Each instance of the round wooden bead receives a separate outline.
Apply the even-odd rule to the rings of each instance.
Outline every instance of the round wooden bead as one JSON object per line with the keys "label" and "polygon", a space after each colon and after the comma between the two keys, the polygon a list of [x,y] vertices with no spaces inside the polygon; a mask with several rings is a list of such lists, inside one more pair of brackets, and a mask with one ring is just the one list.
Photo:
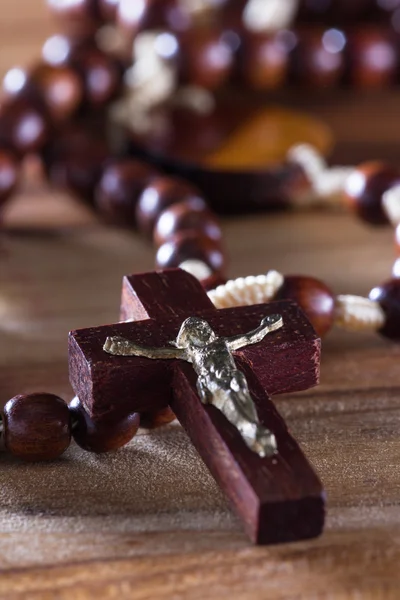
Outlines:
{"label": "round wooden bead", "polygon": [[[20,97],[24,98],[27,102],[33,103],[39,106],[44,106],[47,112],[53,121],[59,122],[67,119],[78,109],[83,97],[83,87],[80,77],[70,68],[64,66],[56,67],[45,64],[40,64],[29,73],[13,69],[7,73],[4,80],[6,93],[15,98]],[[23,78],[23,85],[12,87],[13,82],[18,78]],[[10,81],[7,87],[8,79]]]}
{"label": "round wooden bead", "polygon": [[52,13],[64,27],[71,31],[82,34],[85,33],[87,34],[95,32],[100,20],[97,8],[97,0],[73,0],[72,2],[63,0],[47,0],[47,3]]}
{"label": "round wooden bead", "polygon": [[148,429],[154,429],[166,425],[175,420],[175,415],[169,406],[165,408],[155,411],[148,411],[140,414],[140,427]]}
{"label": "round wooden bead", "polygon": [[137,34],[139,30],[170,30],[174,32],[187,30],[192,24],[190,13],[185,6],[180,0],[142,0],[138,1],[126,0],[120,0],[117,11],[117,19],[122,28],[132,36]]}
{"label": "round wooden bead", "polygon": [[251,35],[247,35],[243,42],[243,46],[240,52],[240,70],[242,79],[251,87],[255,89],[275,89],[280,87],[285,83],[288,70],[288,61],[289,51],[281,37],[269,35],[252,33]]}
{"label": "round wooden bead", "polygon": [[368,162],[357,167],[347,180],[344,191],[346,201],[361,219],[373,225],[381,225],[390,223],[384,211],[382,200],[383,194],[393,186],[400,184],[400,171],[389,165],[379,162]]}
{"label": "round wooden bead", "polygon": [[102,215],[112,222],[127,226],[133,226],[137,223],[135,217],[136,211],[136,206],[140,195],[143,189],[156,174],[155,170],[148,165],[139,161],[131,159],[127,159],[117,161],[108,166],[104,171],[101,179],[96,189],[95,195],[96,205]]}
{"label": "round wooden bead", "polygon": [[176,268],[185,261],[189,259],[194,259],[202,261],[209,266],[212,271],[219,273],[223,272],[225,267],[225,256],[223,251],[219,242],[197,233],[191,232],[184,232],[176,235],[158,249],[156,257],[156,263],[159,268]]}
{"label": "round wooden bead", "polygon": [[307,316],[319,336],[325,335],[332,327],[334,323],[334,316],[335,302],[333,293],[324,283],[311,277],[303,276],[288,276],[284,278],[284,282],[273,300],[292,300],[297,303]]}
{"label": "round wooden bead", "polygon": [[134,413],[117,420],[108,418],[101,421],[93,421],[83,406],[78,398],[74,398],[69,406],[72,423],[72,434],[77,444],[83,449],[91,452],[100,453],[114,451],[126,445],[136,434],[140,424],[140,417],[138,413]]}
{"label": "round wooden bead", "polygon": [[109,156],[107,145],[104,140],[89,135],[85,131],[76,129],[59,136],[55,142],[47,147],[44,156],[45,165],[49,179],[56,186],[71,192],[90,203],[94,202],[94,191],[103,171],[104,166]]}
{"label": "round wooden bead", "polygon": [[19,163],[15,156],[9,151],[4,149],[0,149],[0,209],[14,192],[18,182],[20,168]]}
{"label": "round wooden bead", "polygon": [[33,461],[52,460],[58,458],[69,446],[71,437],[69,408],[62,399],[55,395],[43,393],[18,395],[7,402],[4,408],[3,416],[5,432],[4,439],[6,449],[15,456],[27,461]]}
{"label": "round wooden bead", "polygon": [[139,229],[148,237],[152,236],[155,224],[159,216],[165,209],[174,204],[194,200],[198,202],[202,201],[206,210],[206,203],[201,199],[200,192],[192,186],[184,181],[177,178],[163,176],[155,178],[143,191],[138,201],[136,212],[136,219]]}
{"label": "round wooden bead", "polygon": [[29,153],[35,153],[42,149],[49,136],[50,130],[50,126],[48,120],[45,115],[44,111],[23,99],[17,99],[10,98],[0,107],[0,141],[11,148],[18,154],[22,156]]}
{"label": "round wooden bead", "polygon": [[399,53],[397,43],[393,35],[389,30],[382,28],[362,27],[349,34],[348,52],[349,72],[349,79],[352,84],[362,88],[378,88],[391,85],[395,82],[399,65]]}
{"label": "round wooden bead", "polygon": [[91,106],[98,108],[105,106],[110,102],[117,97],[121,89],[123,76],[121,65],[116,58],[106,54],[94,45],[84,45],[73,52],[70,60],[71,64],[81,76],[83,80],[84,93],[85,101]]}
{"label": "round wooden bead", "polygon": [[291,75],[296,82],[316,87],[331,87],[337,85],[344,74],[345,66],[344,50],[346,45],[346,39],[343,33],[337,29],[325,30],[318,28],[306,29],[300,32],[297,45],[293,51],[291,58]]}
{"label": "round wooden bead", "polygon": [[386,317],[385,325],[379,331],[383,336],[393,340],[400,340],[400,279],[395,278],[395,279],[390,280],[372,290],[369,295],[370,300],[378,301],[384,312]]}
{"label": "round wooden bead", "polygon": [[119,0],[98,0],[98,8],[100,16],[103,21],[107,23],[113,23],[116,19],[119,2]]}
{"label": "round wooden bead", "polygon": [[179,37],[178,65],[179,75],[181,84],[188,84],[197,86],[212,90],[218,89],[227,82],[233,70],[234,62],[234,50],[225,38],[221,30],[213,30],[209,28],[193,29]]}
{"label": "round wooden bead", "polygon": [[221,240],[222,233],[216,218],[209,210],[204,208],[204,200],[194,198],[194,199],[172,205],[162,212],[156,223],[153,234],[155,245],[160,246],[178,233],[186,231],[193,231],[215,240]]}

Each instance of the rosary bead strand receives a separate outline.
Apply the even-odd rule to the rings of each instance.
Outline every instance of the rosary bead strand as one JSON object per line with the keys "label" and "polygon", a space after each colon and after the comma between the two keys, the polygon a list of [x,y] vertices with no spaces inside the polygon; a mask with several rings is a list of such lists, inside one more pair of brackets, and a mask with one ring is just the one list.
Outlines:
{"label": "rosary bead strand", "polygon": [[241,306],[264,303],[285,299],[294,301],[301,307],[308,317],[319,335],[325,335],[334,324],[349,331],[356,332],[375,331],[391,339],[400,340],[400,279],[393,279],[379,287],[372,290],[368,298],[351,295],[340,295],[335,297],[326,285],[316,279],[308,277],[294,276],[285,277],[276,271],[270,271],[267,275],[253,276],[231,280],[215,289],[208,292],[209,298],[217,308],[230,308]]}
{"label": "rosary bead strand", "polygon": [[127,444],[137,433],[141,420],[138,413],[134,413],[119,419],[108,419],[98,422],[94,422],[90,417],[78,398],[74,398],[69,405],[69,409],[72,421],[72,434],[75,441],[81,448],[87,451],[97,453],[103,453],[117,450]]}

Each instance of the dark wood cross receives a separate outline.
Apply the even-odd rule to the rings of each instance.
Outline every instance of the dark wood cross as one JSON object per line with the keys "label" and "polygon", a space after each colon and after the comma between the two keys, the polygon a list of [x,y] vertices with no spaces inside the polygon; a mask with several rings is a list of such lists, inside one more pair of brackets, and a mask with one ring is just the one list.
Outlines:
{"label": "dark wood cross", "polygon": [[[123,283],[121,318],[125,321],[117,324],[71,332],[69,340],[70,381],[76,394],[94,420],[103,420],[115,415],[161,409],[169,405],[188,434],[203,460],[236,509],[250,538],[257,544],[278,543],[314,537],[322,532],[324,520],[324,493],[319,480],[270,399],[270,395],[306,390],[319,382],[320,342],[311,325],[295,303],[283,302],[220,310],[214,307],[200,283],[181,269],[127,276]],[[232,336],[255,329],[265,317],[277,313],[283,316],[284,326],[258,343],[235,351],[235,362],[246,377],[261,423],[274,433],[279,451],[275,456],[262,458],[247,447],[238,431],[216,407],[202,403],[196,390],[196,376],[191,365],[179,360],[153,360],[141,357],[110,356],[102,349],[107,337],[117,336],[129,339],[142,346],[165,347],[175,339],[183,321],[190,316],[198,316],[207,321],[218,336]]]}

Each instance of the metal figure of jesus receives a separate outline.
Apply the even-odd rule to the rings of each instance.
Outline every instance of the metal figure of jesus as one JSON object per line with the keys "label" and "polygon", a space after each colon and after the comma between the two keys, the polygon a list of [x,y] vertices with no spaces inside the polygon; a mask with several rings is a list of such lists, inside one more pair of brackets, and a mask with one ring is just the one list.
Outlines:
{"label": "metal figure of jesus", "polygon": [[171,343],[171,347],[159,348],[147,348],[121,337],[108,337],[104,345],[104,350],[109,354],[121,356],[138,356],[154,359],[180,359],[191,363],[198,377],[197,388],[201,401],[205,404],[211,404],[221,411],[232,425],[236,427],[247,446],[261,457],[271,456],[277,453],[277,443],[274,434],[260,423],[254,403],[251,396],[245,376],[236,366],[232,352],[239,349],[262,341],[267,334],[282,327],[283,321],[281,315],[273,315],[263,319],[259,327],[246,334],[229,337],[218,337],[206,320],[195,317],[189,317],[183,323],[175,341]]}

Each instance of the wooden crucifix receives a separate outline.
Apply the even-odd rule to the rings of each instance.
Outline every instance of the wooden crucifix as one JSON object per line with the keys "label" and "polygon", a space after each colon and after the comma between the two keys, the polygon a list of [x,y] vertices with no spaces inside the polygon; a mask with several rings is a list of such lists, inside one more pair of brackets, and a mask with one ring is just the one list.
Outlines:
{"label": "wooden crucifix", "polygon": [[[228,309],[217,310],[197,280],[180,269],[142,274],[124,278],[121,309],[122,323],[71,332],[69,346],[70,380],[75,392],[94,420],[103,420],[118,413],[145,412],[170,406],[185,429],[202,458],[238,513],[250,538],[257,544],[278,543],[314,537],[322,532],[324,520],[324,493],[319,480],[270,399],[270,395],[305,390],[317,384],[319,376],[320,342],[308,320],[294,303],[283,302]],[[231,339],[234,364],[256,408],[252,432],[264,440],[264,450],[248,441],[246,426],[240,430],[236,417],[207,400],[208,389],[203,393],[195,359],[179,353],[179,335],[192,320],[205,324],[209,335],[227,344]],[[233,389],[240,389],[234,375]],[[242,343],[245,333],[249,343]]]}

